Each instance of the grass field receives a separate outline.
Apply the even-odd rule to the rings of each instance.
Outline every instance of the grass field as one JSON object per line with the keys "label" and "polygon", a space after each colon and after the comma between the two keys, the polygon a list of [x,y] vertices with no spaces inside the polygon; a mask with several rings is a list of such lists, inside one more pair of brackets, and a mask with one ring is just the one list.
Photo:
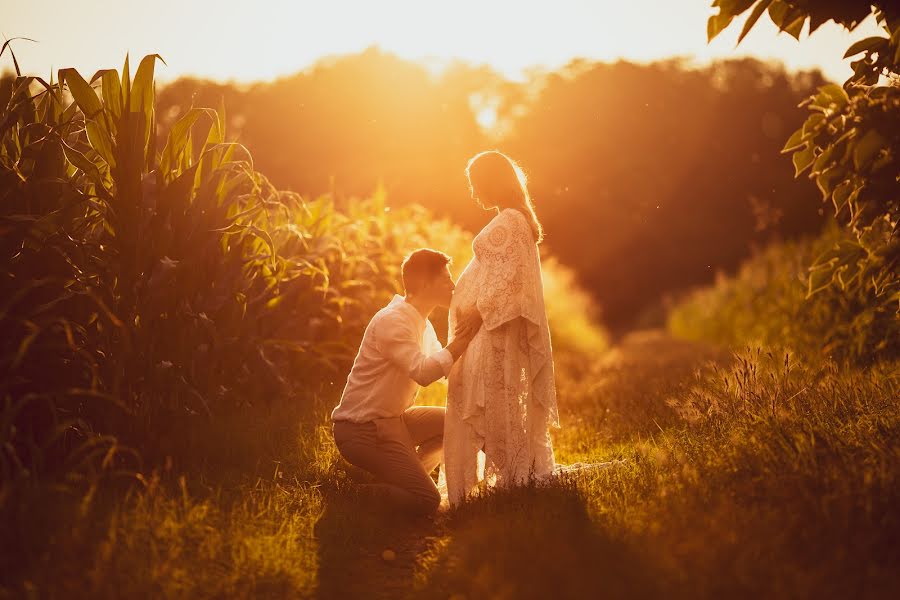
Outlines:
{"label": "grass field", "polygon": [[[28,572],[5,572],[6,597],[145,597],[496,598],[657,597],[885,597],[900,588],[898,449],[900,376],[896,365],[884,365],[868,372],[848,371],[748,349],[736,355],[654,331],[632,334],[594,364],[565,365],[559,370],[563,427],[554,437],[559,462],[625,460],[621,466],[544,485],[490,493],[435,519],[409,520],[354,496],[350,483],[365,476],[340,460],[323,419],[337,391],[324,392],[318,409],[273,415],[267,422],[223,424],[222,439],[258,454],[226,475],[209,464],[184,473],[164,469],[144,476],[143,484],[124,497],[107,489],[84,513],[76,502],[45,501],[50,544],[30,559]],[[422,398],[426,401],[441,397],[439,388]]]}
{"label": "grass field", "polygon": [[[7,84],[0,149],[2,195],[0,353],[0,598],[335,598],[852,597],[893,598],[900,592],[900,380],[892,246],[865,268],[876,274],[844,282],[809,296],[807,266],[830,247],[862,249],[847,232],[832,230],[816,240],[771,246],[734,275],[686,298],[668,314],[669,331],[636,331],[610,346],[589,293],[576,284],[577,274],[548,255],[542,262],[563,428],[553,433],[559,462],[621,460],[615,467],[513,489],[491,491],[435,518],[409,519],[354,493],[354,483],[368,477],[339,458],[326,419],[337,399],[367,319],[396,290],[399,263],[414,247],[433,246],[451,253],[459,270],[470,256],[471,234],[415,205],[391,211],[382,188],[366,199],[308,198],[277,189],[254,166],[246,149],[226,140],[224,111],[190,110],[170,129],[161,153],[155,146],[154,55],[142,58],[132,80],[127,58],[121,74],[104,70],[94,87],[73,69],[60,70],[61,85],[23,76]],[[421,395],[421,403],[443,404],[445,388],[435,384]]]}

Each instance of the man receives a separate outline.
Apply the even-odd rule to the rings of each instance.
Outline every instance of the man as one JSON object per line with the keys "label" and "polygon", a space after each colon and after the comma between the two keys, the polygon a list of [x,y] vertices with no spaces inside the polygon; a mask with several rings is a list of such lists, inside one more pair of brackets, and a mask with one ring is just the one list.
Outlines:
{"label": "man", "polygon": [[445,407],[412,406],[419,388],[448,375],[455,360],[462,354],[482,323],[477,310],[461,318],[451,342],[442,350],[428,316],[437,305],[448,307],[455,287],[449,270],[450,256],[432,249],[418,249],[402,262],[401,271],[405,296],[395,295],[388,305],[378,311],[368,324],[339,403],[332,413],[334,440],[341,454],[348,462],[374,474],[378,482],[371,485],[398,507],[409,512],[425,514],[435,512],[440,502],[440,495],[430,474],[442,459]]}

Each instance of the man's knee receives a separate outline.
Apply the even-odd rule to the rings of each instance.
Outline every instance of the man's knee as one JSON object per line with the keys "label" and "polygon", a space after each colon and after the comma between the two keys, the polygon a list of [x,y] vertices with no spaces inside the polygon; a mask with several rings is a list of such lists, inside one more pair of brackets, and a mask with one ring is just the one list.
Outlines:
{"label": "man's knee", "polygon": [[430,514],[436,512],[439,506],[441,498],[437,489],[433,487],[430,489],[417,490],[415,494],[416,501],[415,502],[414,510],[423,514]]}

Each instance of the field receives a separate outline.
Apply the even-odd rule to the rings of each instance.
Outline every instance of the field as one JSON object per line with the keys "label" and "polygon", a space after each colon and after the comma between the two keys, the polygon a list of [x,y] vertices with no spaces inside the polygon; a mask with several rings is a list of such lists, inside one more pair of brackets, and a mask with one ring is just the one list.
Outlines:
{"label": "field", "polygon": [[[486,76],[481,84],[505,90],[507,141],[546,172],[535,179],[551,229],[540,249],[562,427],[552,432],[557,462],[609,462],[609,467],[518,487],[482,491],[457,508],[414,519],[358,491],[371,476],[343,461],[331,437],[329,420],[369,317],[400,290],[399,265],[412,249],[431,246],[450,254],[455,277],[470,259],[473,233],[487,218],[472,202],[445,211],[446,198],[460,195],[459,155],[490,139],[476,128],[469,95],[478,69],[462,69],[435,83],[409,64],[371,50],[294,79],[228,94],[244,113],[194,106],[195,89],[174,83],[163,111],[157,99],[155,54],[87,79],[73,68],[46,79],[17,73],[0,79],[0,598],[658,598],[893,598],[900,592],[900,209],[897,194],[900,19],[883,4],[856,3],[833,18],[848,29],[871,12],[892,37],[862,40],[849,49],[865,55],[844,87],[739,61],[694,71],[674,63],[600,66],[577,63],[549,76],[538,96]],[[653,105],[660,123],[633,135],[617,108],[602,116],[628,133],[587,135],[596,91],[633,76],[654,87],[662,73],[668,90],[703,89],[717,117],[669,123],[676,111]],[[335,103],[357,71],[378,82],[383,69],[418,89],[421,112],[450,132],[433,149],[445,162],[432,162],[409,126],[402,105],[359,93]],[[312,195],[276,186],[243,141],[256,135],[293,138],[281,127],[343,122],[339,136],[307,135],[303,161],[266,138],[260,146],[278,176],[318,182]],[[706,30],[711,39],[754,4],[748,28],[766,11],[779,28],[795,36],[813,14],[794,0],[720,3]],[[370,168],[354,185],[378,182],[359,195],[334,185],[334,170],[358,171],[355,159]],[[810,113],[783,147],[793,163],[776,155],[782,120]],[[573,141],[565,161],[544,151],[552,134]],[[446,382],[423,389],[418,403],[444,405]],[[742,104],[757,110],[746,131],[729,128]],[[232,133],[255,109],[268,114],[242,137]],[[671,153],[665,140],[689,138],[700,152]],[[439,336],[446,341],[446,309],[431,314]],[[647,162],[668,163],[666,174],[648,178]],[[398,121],[405,136],[394,139],[381,128]],[[722,165],[699,168],[711,147]],[[771,150],[772,156],[747,168],[747,157]],[[767,174],[757,198],[755,168]],[[265,106],[289,106],[288,117]],[[410,172],[415,186],[397,185]],[[818,194],[828,211],[811,206]]]}
{"label": "field", "polygon": [[606,597],[690,597],[753,596],[882,597],[898,587],[898,447],[900,375],[895,364],[869,372],[842,371],[830,364],[806,364],[791,355],[768,355],[752,348],[735,355],[706,346],[679,341],[658,330],[631,334],[599,361],[568,373],[561,384],[563,428],[554,438],[560,461],[625,459],[623,465],[548,485],[491,493],[434,519],[408,520],[354,498],[349,482],[366,477],[339,460],[322,417],[328,401],[311,413],[274,414],[262,423],[229,423],[219,440],[236,440],[255,454],[252,467],[227,479],[211,469],[186,475],[164,469],[148,474],[124,500],[100,501],[84,515],[76,503],[47,505],[45,526],[53,541],[21,575],[24,588],[37,594],[114,597],[455,597],[581,597],[602,591]]}

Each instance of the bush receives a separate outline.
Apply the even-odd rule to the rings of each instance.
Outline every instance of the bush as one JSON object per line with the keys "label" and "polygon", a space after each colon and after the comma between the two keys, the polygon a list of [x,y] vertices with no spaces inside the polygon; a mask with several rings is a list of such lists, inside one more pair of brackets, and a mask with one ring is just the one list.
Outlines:
{"label": "bush", "polygon": [[767,345],[788,347],[809,356],[830,356],[840,361],[865,364],[900,356],[900,324],[892,306],[877,301],[871,288],[860,286],[843,290],[835,285],[808,296],[807,269],[816,257],[848,239],[853,235],[831,226],[818,238],[771,245],[744,263],[734,277],[719,276],[714,285],[692,292],[671,310],[667,326],[676,335],[690,339],[715,341],[738,347],[752,341]]}

